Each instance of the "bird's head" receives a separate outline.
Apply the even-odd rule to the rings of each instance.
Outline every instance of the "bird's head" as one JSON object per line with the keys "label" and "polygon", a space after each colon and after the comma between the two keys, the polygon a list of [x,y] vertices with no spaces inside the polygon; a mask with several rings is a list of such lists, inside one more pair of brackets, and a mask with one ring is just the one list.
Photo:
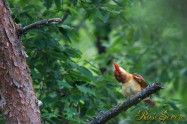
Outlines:
{"label": "bird's head", "polygon": [[114,70],[114,75],[117,81],[118,81],[122,83],[126,82],[127,77],[128,73],[125,71],[127,70],[125,70],[119,66],[116,62],[114,62],[115,72]]}

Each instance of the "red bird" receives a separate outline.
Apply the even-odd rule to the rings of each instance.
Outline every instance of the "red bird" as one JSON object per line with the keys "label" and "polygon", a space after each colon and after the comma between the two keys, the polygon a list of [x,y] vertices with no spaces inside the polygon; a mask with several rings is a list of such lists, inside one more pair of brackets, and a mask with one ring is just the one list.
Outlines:
{"label": "red bird", "polygon": [[[122,91],[124,95],[129,96],[135,95],[137,93],[143,89],[148,86],[148,85],[142,76],[137,74],[136,73],[132,74],[128,72],[124,69],[120,67],[119,66],[116,62],[114,62],[115,72],[114,70],[114,75],[117,81],[122,83]],[[148,97],[144,99],[144,102],[148,103],[152,106],[154,106],[157,104],[149,98]]]}

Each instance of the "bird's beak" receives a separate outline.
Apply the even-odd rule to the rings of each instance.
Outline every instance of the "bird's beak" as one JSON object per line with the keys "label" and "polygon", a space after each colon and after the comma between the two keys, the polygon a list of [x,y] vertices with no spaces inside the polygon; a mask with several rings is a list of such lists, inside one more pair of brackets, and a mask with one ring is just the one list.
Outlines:
{"label": "bird's beak", "polygon": [[114,66],[117,72],[121,72],[120,71],[119,65],[115,62],[114,61]]}

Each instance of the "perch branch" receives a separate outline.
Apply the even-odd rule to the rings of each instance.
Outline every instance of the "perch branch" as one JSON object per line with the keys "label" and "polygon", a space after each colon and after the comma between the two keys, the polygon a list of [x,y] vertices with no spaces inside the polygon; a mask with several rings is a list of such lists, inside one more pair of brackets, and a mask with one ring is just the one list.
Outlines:
{"label": "perch branch", "polygon": [[101,124],[105,123],[109,120],[113,118],[119,114],[123,111],[125,111],[132,106],[135,105],[145,98],[158,91],[163,88],[159,83],[155,83],[151,84],[147,87],[139,92],[135,95],[131,97],[130,97],[121,103],[115,106],[108,110],[109,111],[99,113],[95,118],[87,123],[88,124]]}
{"label": "perch branch", "polygon": [[22,35],[22,34],[27,32],[28,30],[37,28],[41,26],[41,25],[45,25],[49,24],[53,22],[61,23],[65,21],[68,16],[69,12],[67,11],[62,18],[54,18],[41,20],[37,21],[22,28],[23,27],[19,27],[19,29],[18,30],[20,35]]}

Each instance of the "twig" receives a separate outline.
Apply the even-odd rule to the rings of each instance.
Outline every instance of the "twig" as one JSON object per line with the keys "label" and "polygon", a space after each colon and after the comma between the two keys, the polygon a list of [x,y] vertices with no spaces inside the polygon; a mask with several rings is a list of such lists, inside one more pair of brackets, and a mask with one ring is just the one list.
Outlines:
{"label": "twig", "polygon": [[66,12],[62,18],[55,18],[40,20],[35,22],[24,27],[23,28],[19,27],[18,31],[20,36],[21,34],[22,36],[22,34],[27,32],[28,30],[37,28],[41,26],[42,25],[46,25],[50,23],[55,22],[61,23],[65,21],[68,16],[69,12]]}
{"label": "twig", "polygon": [[99,113],[95,118],[87,123],[88,124],[103,124],[105,123],[109,120],[113,118],[119,114],[123,111],[125,111],[132,106],[135,105],[145,98],[154,93],[155,93],[161,89],[162,89],[162,86],[158,83],[154,83],[150,85],[141,91],[139,92],[135,95],[131,97],[119,104],[113,107],[107,111],[103,113]]}

